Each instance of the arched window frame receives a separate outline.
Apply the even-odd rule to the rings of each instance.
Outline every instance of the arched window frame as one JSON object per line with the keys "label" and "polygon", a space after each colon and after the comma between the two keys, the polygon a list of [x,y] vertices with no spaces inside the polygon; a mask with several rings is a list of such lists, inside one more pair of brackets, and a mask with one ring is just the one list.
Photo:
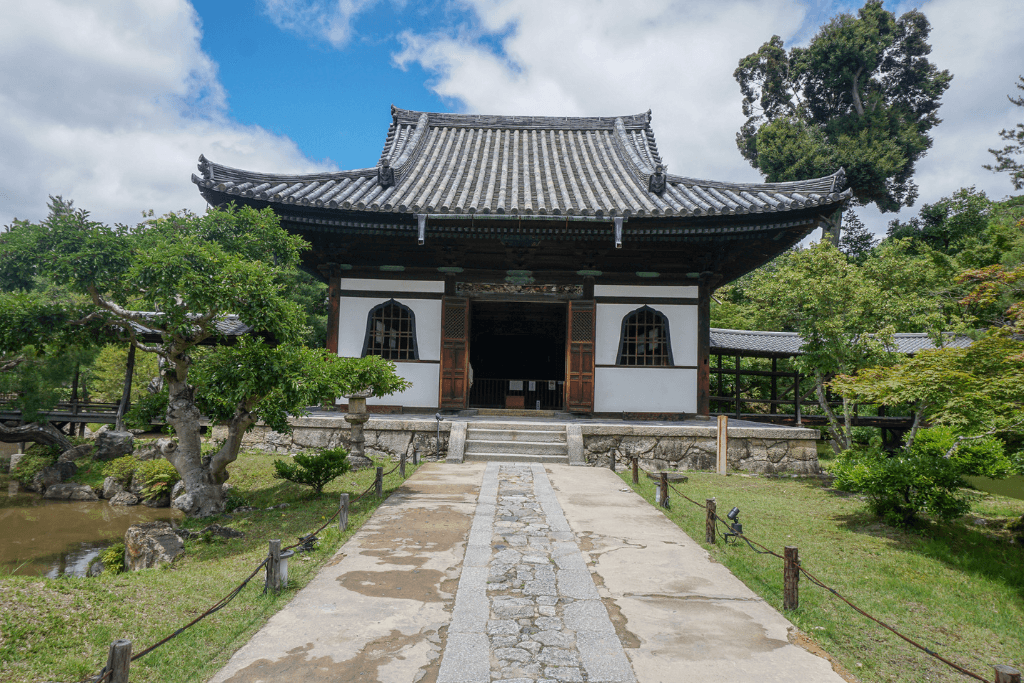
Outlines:
{"label": "arched window frame", "polygon": [[411,343],[411,358],[389,358],[389,360],[402,361],[408,361],[419,360],[418,346],[415,313],[410,307],[392,298],[371,308],[367,316],[366,331],[362,351],[362,357],[369,355],[383,355],[378,353],[372,353],[371,340],[376,331],[374,327],[375,316],[389,306],[394,306],[407,314],[409,320]]}
{"label": "arched window frame", "polygon": [[[620,331],[620,340],[616,360],[616,365],[626,367],[668,367],[674,365],[669,322],[668,317],[663,313],[649,306],[645,305],[626,314],[622,319]],[[650,365],[624,362],[629,358],[626,353],[628,340],[627,335],[627,330],[630,323],[629,321],[639,314],[647,312],[652,313],[660,318],[664,331],[664,342],[666,349],[664,356],[664,362]],[[631,343],[636,344],[634,335]],[[638,358],[635,354],[631,358]]]}

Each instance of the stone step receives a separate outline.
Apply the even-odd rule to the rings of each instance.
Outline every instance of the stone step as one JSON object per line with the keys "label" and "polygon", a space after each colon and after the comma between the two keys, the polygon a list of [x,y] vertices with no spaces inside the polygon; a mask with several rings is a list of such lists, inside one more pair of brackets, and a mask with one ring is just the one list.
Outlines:
{"label": "stone step", "polygon": [[466,462],[474,461],[479,462],[521,462],[551,464],[568,464],[568,456],[543,455],[528,455],[505,453],[488,453],[480,452],[472,453],[468,451],[463,455]]}
{"label": "stone step", "polygon": [[480,416],[497,417],[523,417],[546,418],[553,418],[562,417],[570,415],[561,411],[547,410],[523,409],[496,409],[478,408],[476,414]]}
{"label": "stone step", "polygon": [[467,454],[474,452],[501,453],[506,453],[528,455],[554,455],[567,456],[568,452],[566,442],[540,442],[505,440],[498,441],[467,438],[465,448]]}
{"label": "stone step", "polygon": [[565,433],[566,425],[561,423],[527,422],[518,422],[480,421],[478,422],[468,422],[467,427],[468,431],[484,429],[489,430],[516,431],[540,431]]}
{"label": "stone step", "polygon": [[479,428],[471,426],[467,429],[467,440],[508,441],[540,442],[553,443],[566,443],[566,436],[564,429],[559,431],[549,430],[520,429],[512,430],[501,428]]}

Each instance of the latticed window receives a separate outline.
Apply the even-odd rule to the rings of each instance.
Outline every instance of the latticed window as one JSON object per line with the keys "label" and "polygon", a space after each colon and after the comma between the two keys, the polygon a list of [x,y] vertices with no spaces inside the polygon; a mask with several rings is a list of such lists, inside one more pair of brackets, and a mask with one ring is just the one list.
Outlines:
{"label": "latticed window", "polygon": [[673,366],[670,344],[668,320],[663,314],[647,306],[645,306],[626,315],[623,320],[617,364],[627,366]]}
{"label": "latticed window", "polygon": [[392,360],[418,360],[415,327],[415,316],[410,308],[392,299],[374,307],[368,315],[367,331],[363,349],[363,356],[376,355]]}

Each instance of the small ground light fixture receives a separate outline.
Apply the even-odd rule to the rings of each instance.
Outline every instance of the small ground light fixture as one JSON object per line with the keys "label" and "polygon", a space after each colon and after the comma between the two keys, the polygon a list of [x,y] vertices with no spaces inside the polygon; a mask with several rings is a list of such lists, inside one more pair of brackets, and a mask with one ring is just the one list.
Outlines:
{"label": "small ground light fixture", "polygon": [[742,525],[738,520],[740,509],[737,507],[733,507],[727,515],[727,517],[731,523],[730,527],[731,531],[724,534],[726,543],[728,543],[730,537],[737,538],[742,534]]}

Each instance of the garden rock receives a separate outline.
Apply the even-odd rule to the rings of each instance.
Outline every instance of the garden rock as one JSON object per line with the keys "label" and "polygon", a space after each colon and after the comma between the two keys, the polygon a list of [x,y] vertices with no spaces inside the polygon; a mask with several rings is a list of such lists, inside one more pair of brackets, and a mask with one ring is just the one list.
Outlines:
{"label": "garden rock", "polygon": [[105,499],[112,499],[117,495],[125,491],[124,487],[116,478],[108,476],[104,480],[102,490],[102,497]]}
{"label": "garden rock", "polygon": [[143,487],[144,489],[144,483],[142,479],[137,472],[133,476],[127,490],[136,495],[140,497]]}
{"label": "garden rock", "polygon": [[58,459],[58,462],[74,462],[81,458],[85,457],[91,454],[94,448],[93,444],[84,444],[82,445],[76,446],[63,452]]}
{"label": "garden rock", "polygon": [[182,542],[169,523],[157,521],[130,526],[125,535],[125,567],[127,571],[135,571],[171,563],[184,551]]}
{"label": "garden rock", "polygon": [[22,451],[11,455],[9,465],[8,471],[13,471],[17,466],[25,455]]}
{"label": "garden rock", "polygon": [[89,566],[87,573],[87,577],[95,577],[101,575],[106,568],[101,560],[97,559],[92,562]]}
{"label": "garden rock", "polygon": [[31,483],[27,488],[33,491],[44,493],[49,487],[62,482],[71,477],[76,473],[78,468],[74,463],[68,462],[59,462],[54,465],[46,467],[36,474]]}
{"label": "garden rock", "polygon": [[84,484],[66,483],[57,483],[47,487],[43,498],[54,500],[91,501],[96,501],[98,498],[93,490],[90,486]]}
{"label": "garden rock", "polygon": [[162,508],[170,506],[171,499],[170,494],[165,493],[164,495],[146,499],[142,501],[142,504],[147,507],[154,508]]}
{"label": "garden rock", "polygon": [[101,431],[95,439],[95,449],[93,453],[95,459],[105,461],[132,454],[134,450],[134,436],[131,432]]}
{"label": "garden rock", "polygon": [[110,505],[128,506],[137,505],[139,502],[139,498],[131,492],[126,491],[122,491],[109,500]]}

